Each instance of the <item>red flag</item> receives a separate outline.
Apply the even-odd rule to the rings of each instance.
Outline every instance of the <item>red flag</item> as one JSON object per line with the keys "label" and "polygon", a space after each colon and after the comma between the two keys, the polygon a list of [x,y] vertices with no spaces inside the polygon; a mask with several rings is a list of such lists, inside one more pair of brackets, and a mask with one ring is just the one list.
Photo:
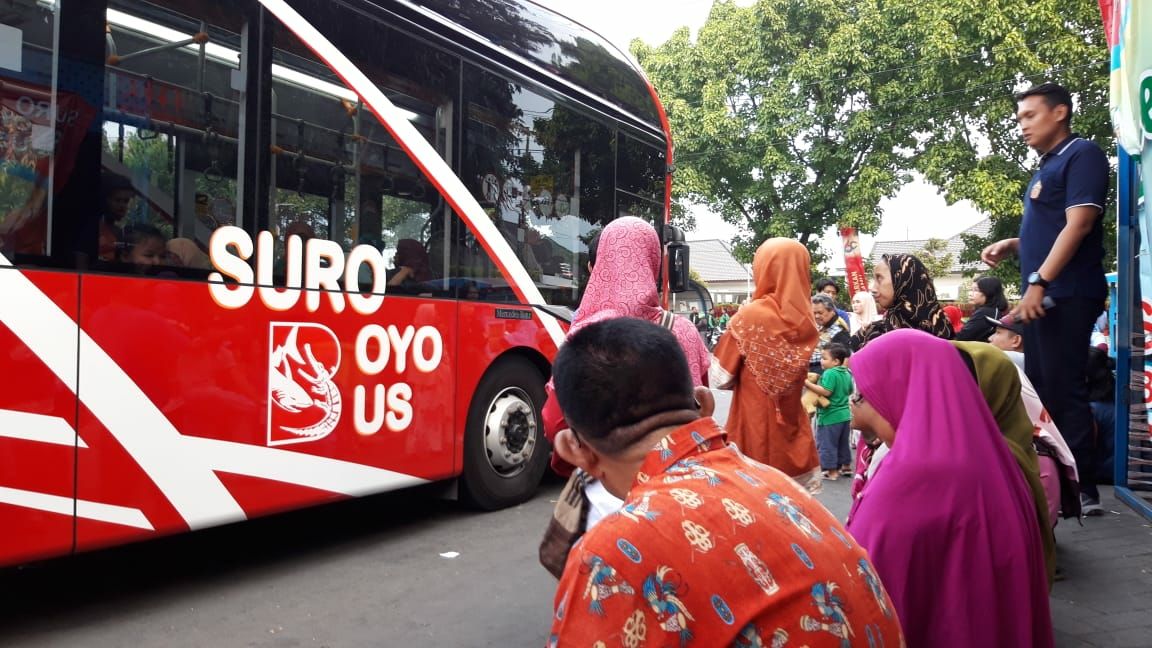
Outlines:
{"label": "red flag", "polygon": [[849,300],[857,293],[868,291],[868,282],[860,249],[858,234],[856,228],[840,228],[840,233],[843,241],[847,287]]}
{"label": "red flag", "polygon": [[1117,22],[1115,14],[1117,9],[1115,0],[1098,0],[1105,32],[1107,45],[1110,49],[1118,43],[1119,39],[1119,26]]}

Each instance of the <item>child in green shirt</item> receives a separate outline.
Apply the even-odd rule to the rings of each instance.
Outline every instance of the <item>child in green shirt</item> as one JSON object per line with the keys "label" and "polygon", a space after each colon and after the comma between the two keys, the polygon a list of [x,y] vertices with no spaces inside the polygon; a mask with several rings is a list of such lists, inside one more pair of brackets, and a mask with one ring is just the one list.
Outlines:
{"label": "child in green shirt", "polygon": [[828,399],[828,405],[817,408],[817,428],[816,439],[821,468],[825,479],[835,480],[840,476],[851,476],[851,414],[849,408],[849,398],[853,390],[853,381],[850,371],[843,364],[850,354],[844,345],[832,343],[822,351],[821,362],[824,371],[817,383],[806,381],[806,388]]}

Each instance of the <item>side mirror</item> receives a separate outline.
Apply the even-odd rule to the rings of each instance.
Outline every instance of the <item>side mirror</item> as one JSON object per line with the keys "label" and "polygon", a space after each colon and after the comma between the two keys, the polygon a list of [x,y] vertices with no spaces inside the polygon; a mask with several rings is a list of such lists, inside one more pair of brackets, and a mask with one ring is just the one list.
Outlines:
{"label": "side mirror", "polygon": [[669,285],[669,292],[673,294],[686,291],[690,287],[689,268],[689,247],[685,242],[685,237],[683,231],[673,225],[665,224],[663,228],[663,237],[667,254]]}
{"label": "side mirror", "polygon": [[667,244],[667,249],[669,288],[669,293],[679,293],[688,290],[690,284],[689,273],[689,257],[690,249],[688,245],[682,241],[672,241]]}

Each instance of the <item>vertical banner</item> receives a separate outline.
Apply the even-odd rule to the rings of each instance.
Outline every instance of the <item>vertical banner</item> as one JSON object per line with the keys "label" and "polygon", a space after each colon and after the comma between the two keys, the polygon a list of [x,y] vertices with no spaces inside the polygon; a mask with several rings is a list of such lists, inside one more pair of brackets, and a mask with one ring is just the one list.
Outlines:
{"label": "vertical banner", "polygon": [[[1152,179],[1152,149],[1148,145],[1152,135],[1152,43],[1146,36],[1152,32],[1152,8],[1145,3],[1128,0],[1111,0],[1101,4],[1110,52],[1110,110],[1118,143],[1138,163],[1141,195],[1147,197],[1149,184]],[[1133,217],[1138,222],[1141,238],[1141,250],[1137,257],[1137,277],[1141,300],[1140,319],[1145,336],[1152,334],[1152,255],[1148,254],[1152,235],[1151,211],[1145,208],[1141,199]],[[1133,372],[1144,370],[1144,406],[1152,411],[1152,357],[1146,350],[1142,368],[1134,358]],[[1134,320],[1133,332],[1139,329]]]}
{"label": "vertical banner", "polygon": [[868,281],[860,248],[858,233],[855,228],[843,227],[840,231],[844,252],[848,303],[856,293],[868,291]]}
{"label": "vertical banner", "polygon": [[[1100,0],[1110,53],[1110,111],[1119,146],[1121,165],[1119,181],[1120,205],[1126,212],[1120,215],[1135,222],[1139,230],[1140,250],[1133,256],[1125,235],[1119,240],[1118,279],[1122,281],[1136,280],[1140,297],[1139,312],[1131,314],[1131,333],[1142,331],[1144,338],[1143,358],[1131,353],[1131,377],[1143,383],[1143,416],[1139,415],[1140,405],[1134,402],[1130,412],[1120,409],[1116,414],[1127,419],[1127,430],[1117,426],[1115,456],[1116,495],[1152,519],[1152,499],[1146,493],[1140,498],[1128,490],[1152,491],[1152,439],[1148,431],[1148,422],[1152,412],[1152,354],[1149,350],[1152,334],[1152,211],[1145,200],[1152,197],[1152,86],[1152,17],[1152,4],[1144,0]],[[1129,186],[1129,179],[1134,174],[1139,187],[1134,192]],[[1124,159],[1130,156],[1137,168],[1133,174]],[[1124,368],[1125,358],[1119,358],[1118,366]],[[1140,198],[1130,199],[1131,194],[1140,194]]]}

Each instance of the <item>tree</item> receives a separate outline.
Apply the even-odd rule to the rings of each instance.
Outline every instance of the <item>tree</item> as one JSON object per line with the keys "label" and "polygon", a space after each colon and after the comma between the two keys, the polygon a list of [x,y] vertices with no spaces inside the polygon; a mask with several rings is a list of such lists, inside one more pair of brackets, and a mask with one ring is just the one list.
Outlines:
{"label": "tree", "polygon": [[[808,247],[816,264],[825,258],[818,239],[832,225],[852,226],[873,234],[879,225],[879,200],[893,195],[904,182],[916,144],[909,131],[884,127],[884,114],[870,105],[869,96],[899,93],[894,81],[861,75],[841,80],[836,78],[862,67],[853,61],[867,55],[866,44],[854,35],[872,2],[865,0],[762,0],[747,8],[730,1],[717,2],[694,43],[686,28],[676,32],[667,43],[654,48],[635,40],[631,50],[653,80],[665,103],[677,142],[676,198],[703,203],[741,230],[733,244],[737,256],[748,261],[759,243],[772,235],[795,238]],[[868,64],[877,69],[895,64],[903,58],[890,47]],[[874,10],[869,19],[882,19]]]}
{"label": "tree", "polygon": [[930,238],[926,242],[922,249],[915,254],[923,263],[931,277],[938,278],[951,274],[951,269],[954,264],[953,255],[947,251],[947,241],[942,239]]}

